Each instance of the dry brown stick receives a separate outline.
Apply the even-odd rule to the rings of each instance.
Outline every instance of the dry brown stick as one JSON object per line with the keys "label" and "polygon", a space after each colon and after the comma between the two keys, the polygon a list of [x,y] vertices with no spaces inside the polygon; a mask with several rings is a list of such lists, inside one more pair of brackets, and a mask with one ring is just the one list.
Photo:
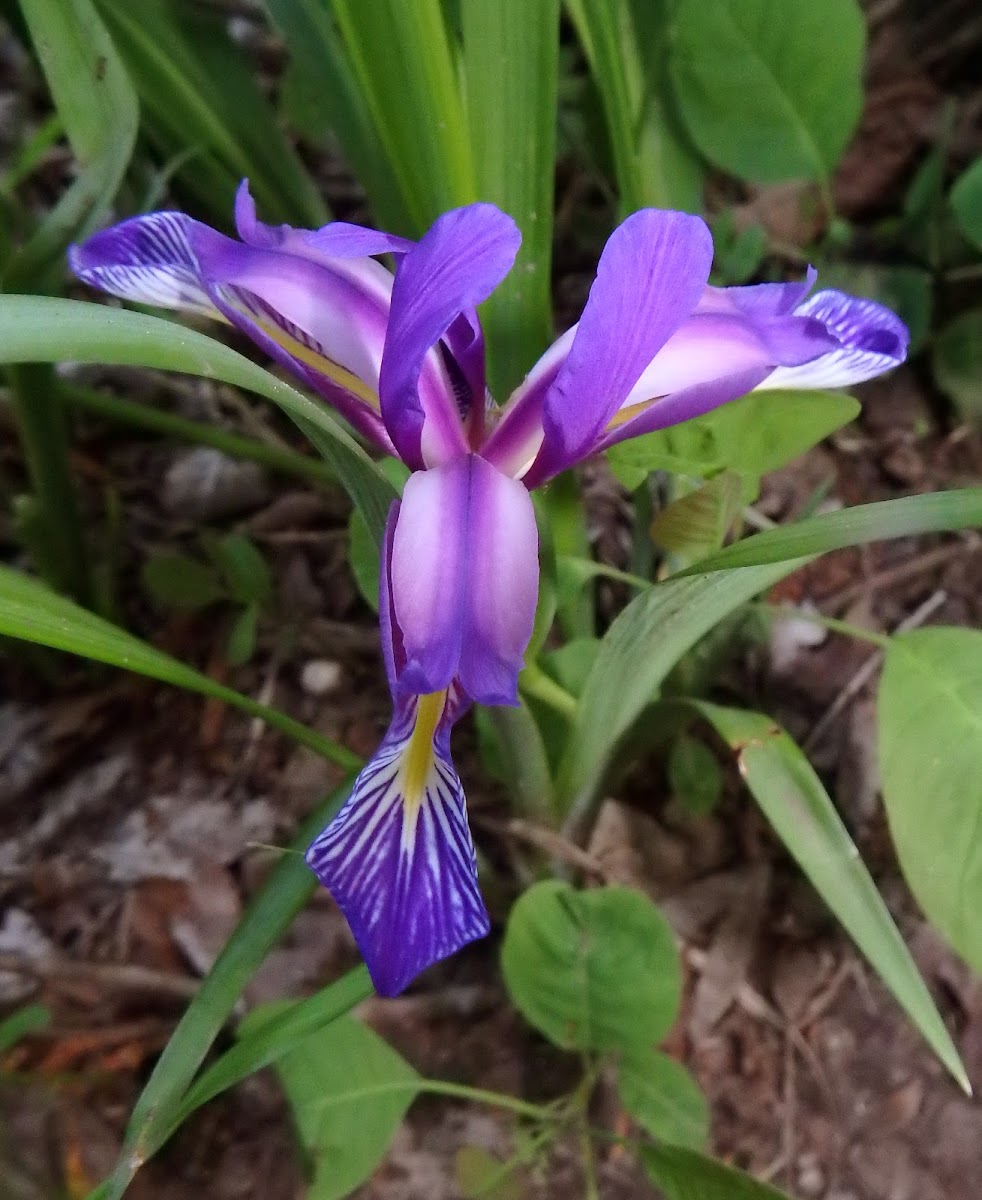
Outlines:
{"label": "dry brown stick", "polygon": [[820,602],[822,609],[833,615],[854,601],[870,593],[885,590],[891,587],[908,581],[946,564],[960,554],[977,550],[982,542],[973,534],[955,542],[923,552],[893,567],[886,568],[845,587]]}
{"label": "dry brown stick", "polygon": [[0,953],[0,970],[47,981],[84,982],[102,985],[108,989],[127,992],[152,992],[186,1000],[194,996],[200,986],[197,980],[136,965],[82,962],[51,954],[34,959],[8,953]]}

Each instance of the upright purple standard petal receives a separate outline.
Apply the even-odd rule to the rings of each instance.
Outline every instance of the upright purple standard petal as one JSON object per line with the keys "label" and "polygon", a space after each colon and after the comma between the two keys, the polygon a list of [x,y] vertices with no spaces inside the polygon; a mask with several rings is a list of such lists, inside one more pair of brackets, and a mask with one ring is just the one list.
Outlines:
{"label": "upright purple standard petal", "polygon": [[706,224],[697,217],[670,211],[643,210],[627,218],[611,235],[600,259],[597,275],[568,353],[543,401],[543,446],[525,481],[533,487],[589,454],[596,447],[606,427],[659,350],[693,312],[706,286],[713,255],[712,239]]}
{"label": "upright purple standard petal", "polygon": [[[477,339],[479,327],[470,315],[509,271],[521,240],[515,222],[490,204],[476,204],[444,213],[399,264],[393,289],[391,314],[380,378],[382,417],[401,458],[414,469],[439,465],[469,450],[464,424],[476,405],[483,406],[483,342]],[[466,362],[457,363],[449,349],[457,341],[465,351]],[[434,349],[450,331],[444,350]]]}
{"label": "upright purple standard petal", "polygon": [[478,887],[475,853],[467,822],[464,792],[449,755],[449,733],[456,714],[456,699],[442,691],[434,695],[403,697],[382,745],[358,777],[346,805],[310,847],[306,861],[333,896],[349,924],[378,992],[385,997],[400,993],[423,969],[489,932],[489,921]]}
{"label": "upright purple standard petal", "polygon": [[414,475],[407,481],[394,532],[386,586],[390,588],[392,623],[399,633],[402,665],[396,664],[399,686],[416,693],[436,692],[457,678],[467,695],[485,704],[517,703],[517,680],[533,626],[538,584],[537,533],[532,505],[526,489],[477,456],[471,455]]}
{"label": "upright purple standard petal", "polygon": [[905,360],[909,343],[909,331],[903,322],[887,308],[870,300],[854,297],[838,291],[828,290],[817,293],[795,308],[795,315],[820,321],[839,343],[837,348],[806,364],[778,368],[757,387],[770,389],[787,388],[843,388],[872,378],[899,365]]}

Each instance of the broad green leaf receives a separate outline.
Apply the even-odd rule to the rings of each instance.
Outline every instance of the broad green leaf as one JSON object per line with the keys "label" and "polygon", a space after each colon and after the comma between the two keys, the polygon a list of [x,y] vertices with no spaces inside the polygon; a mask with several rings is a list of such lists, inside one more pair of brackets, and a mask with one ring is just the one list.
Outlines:
{"label": "broad green leaf", "polygon": [[602,101],[623,215],[646,206],[677,208],[698,212],[701,207],[702,167],[680,126],[667,92],[666,57],[668,0],[565,0]]}
{"label": "broad green leaf", "polygon": [[680,573],[685,576],[777,562],[786,559],[823,553],[872,541],[965,529],[982,526],[982,488],[964,488],[859,505],[758,533],[728,546]]}
{"label": "broad green leaf", "polygon": [[704,635],[746,601],[803,565],[805,558],[734,572],[689,578],[673,578],[656,585],[634,599],[615,620],[605,636],[581,696],[575,723],[557,782],[558,795],[572,827],[590,817],[617,745],[652,700],[672,666]]}
{"label": "broad green leaf", "polygon": [[860,406],[853,398],[839,393],[819,391],[774,391],[753,392],[702,417],[621,443],[607,451],[608,462],[621,482],[631,491],[638,487],[653,469],[704,478],[729,468],[753,480],[786,464],[859,415]]}
{"label": "broad green leaf", "polygon": [[31,1004],[18,1009],[0,1021],[0,1055],[4,1054],[13,1047],[24,1037],[32,1033],[46,1028],[51,1023],[51,1011],[41,1004]]}
{"label": "broad green leaf", "polygon": [[680,969],[672,932],[652,902],[631,889],[608,887],[581,892],[555,880],[535,884],[518,899],[510,915],[501,954],[502,972],[512,999],[528,1021],[558,1046],[572,1050],[625,1051],[653,1046],[665,1036],[676,1018],[681,992]]}
{"label": "broad green leaf", "polygon": [[673,7],[669,66],[684,124],[704,156],[738,177],[760,183],[805,178],[827,183],[860,116],[865,21],[855,0],[724,0],[679,0]]}
{"label": "broad green leaf", "polygon": [[727,469],[714,477],[702,486],[674,501],[658,513],[651,525],[650,534],[654,543],[673,554],[675,562],[690,562],[720,548],[741,509],[741,477],[734,471]]}
{"label": "broad green leaf", "polygon": [[255,652],[257,630],[261,609],[255,604],[249,604],[239,613],[230,630],[226,647],[226,654],[229,664],[233,667],[242,666],[250,660]]}
{"label": "broad green leaf", "polygon": [[206,607],[224,597],[226,593],[214,569],[207,564],[176,551],[164,551],[151,557],[145,562],[141,571],[141,581],[146,591],[162,608],[192,611]]}
{"label": "broad green leaf", "polygon": [[502,404],[552,339],[551,266],[559,40],[559,0],[468,0],[461,8],[463,39],[462,70],[477,194],[514,217],[522,233],[522,244],[514,268],[483,307],[481,316],[489,351],[489,384]]}
{"label": "broad green leaf", "polygon": [[683,734],[673,742],[668,755],[667,770],[668,781],[674,795],[687,811],[694,816],[703,816],[712,811],[721,796],[723,784],[722,773],[716,757],[705,743],[687,734]]}
{"label": "broad green leaf", "polygon": [[890,639],[878,696],[878,754],[889,827],[904,875],[926,915],[976,971],[982,971],[982,929],[977,918],[982,905],[982,843],[977,832],[982,824],[982,633],[974,630],[940,627],[912,631]]}
{"label": "broad green leaf", "polygon": [[[313,1162],[313,1175],[308,1194],[309,1200],[341,1200],[365,1180],[382,1158],[395,1131],[420,1087],[421,1079],[411,1066],[372,1030],[351,1016],[342,1016],[309,1037],[294,1050],[277,1060],[276,1069],[291,1105],[300,1137]],[[246,1021],[246,1036],[258,1020],[269,1019],[269,1011],[259,1010]]]}
{"label": "broad green leaf", "polygon": [[964,236],[982,251],[982,158],[978,158],[962,173],[951,188],[950,201],[960,229]]}
{"label": "broad green leaf", "polygon": [[135,91],[113,43],[90,0],[21,0],[21,11],[27,23],[53,98],[79,167],[78,177],[43,221],[36,234],[5,271],[5,288],[38,287],[39,275],[60,257],[68,243],[98,226],[110,206],[126,171],[135,143],[139,114]]}
{"label": "broad green leaf", "polygon": [[951,397],[963,417],[977,423],[982,423],[982,307],[966,311],[955,318],[937,334],[932,345],[932,366],[938,386]]}
{"label": "broad green leaf", "polygon": [[165,160],[190,147],[191,153],[177,172],[178,180],[208,205],[223,224],[230,224],[235,187],[246,176],[266,220],[321,225],[328,219],[328,212],[310,176],[280,128],[274,111],[263,95],[251,67],[229,38],[222,15],[171,0],[141,0],[137,7],[128,0],[96,0],[139,91],[147,132]]}
{"label": "broad green leaf", "polygon": [[401,0],[333,0],[331,10],[340,30],[355,77],[396,178],[415,233],[419,236],[443,211],[476,199],[471,149],[450,40],[440,0],[415,0],[410,5]]}
{"label": "broad green leaf", "polygon": [[395,494],[384,475],[320,402],[312,400],[222,343],[171,321],[130,311],[76,301],[30,296],[0,296],[0,363],[78,361],[142,366],[200,375],[254,391],[274,402],[298,424],[316,445],[365,517],[374,537],[381,544],[388,508]]}
{"label": "broad green leaf", "polygon": [[697,1083],[681,1063],[654,1049],[631,1050],[619,1063],[617,1070],[619,1096],[626,1110],[656,1141],[697,1149],[705,1147],[709,1136],[709,1113],[707,1103]]}
{"label": "broad green leaf", "polygon": [[[301,854],[347,799],[353,779],[349,779],[316,808],[299,829],[291,847],[294,852],[285,854],[244,914],[162,1052],[130,1118],[119,1161],[99,1200],[119,1200],[140,1166],[159,1149],[177,1126],[187,1090],[215,1039],[232,1014],[241,993],[273,945],[278,941],[318,885]],[[355,971],[339,981],[328,1002],[331,1006],[338,995],[352,1006],[364,997],[364,978]],[[196,1088],[203,1094],[211,1072],[205,1072]],[[344,1009],[340,1007],[324,1017],[329,1020]],[[219,1079],[229,1079],[233,1072],[226,1069]],[[209,1094],[215,1094],[227,1085],[222,1083]],[[210,1071],[218,1071],[221,1060]]]}
{"label": "broad green leaf", "polygon": [[[698,702],[689,702],[735,751],[742,777],[760,807],[803,871],[961,1087],[970,1090],[958,1053],[909,952],[820,779],[789,735],[765,715]],[[934,791],[929,775],[920,764],[929,758],[919,732],[912,737],[909,718],[901,723],[908,750],[902,761],[915,782],[905,794],[916,798],[917,817],[907,832],[926,843],[942,825],[935,805],[930,823],[923,820],[923,798]],[[942,703],[951,681],[944,678],[930,695],[935,708]],[[963,722],[959,735],[970,733],[978,740],[982,721],[976,715],[974,721]],[[956,830],[950,829],[947,837],[935,839],[936,854],[943,856],[952,843]],[[937,753],[954,754],[959,734],[947,736]],[[960,786],[949,792],[951,811],[965,793]],[[890,757],[881,753],[882,769],[893,773]],[[977,666],[982,663],[982,634],[977,636]],[[974,828],[970,818],[964,824],[963,838]],[[982,696],[978,681],[982,676],[976,671],[975,692]],[[952,779],[963,783],[966,776],[953,772]],[[930,712],[925,699],[923,712]]]}
{"label": "broad green leaf", "polygon": [[666,1200],[791,1200],[786,1195],[768,1184],[761,1183],[744,1173],[688,1148],[664,1145],[643,1147],[640,1154],[641,1160],[650,1178],[664,1194]]}
{"label": "broad green leaf", "polygon": [[290,63],[283,84],[284,91],[290,86],[301,93],[307,113],[306,122],[315,126],[318,144],[328,143],[330,134],[335,134],[355,175],[364,188],[380,225],[393,233],[411,233],[411,222],[388,158],[383,149],[365,98],[359,88],[340,42],[329,7],[323,0],[263,0],[266,9],[285,40],[290,56]]}
{"label": "broad green leaf", "polygon": [[360,760],[350,752],[278,710],[267,707],[189,667],[131,634],[53,592],[42,583],[4,565],[0,565],[0,633],[120,667],[218,699],[252,716],[258,716],[269,725],[348,770],[360,766]]}
{"label": "broad green leaf", "polygon": [[514,1163],[504,1162],[481,1147],[473,1145],[465,1145],[458,1150],[455,1156],[455,1179],[463,1200],[524,1200],[525,1192],[521,1178],[516,1172]]}
{"label": "broad green leaf", "polygon": [[244,605],[266,605],[272,596],[272,580],[268,564],[262,553],[246,535],[233,532],[210,542],[208,550],[224,576],[231,597],[237,602]]}

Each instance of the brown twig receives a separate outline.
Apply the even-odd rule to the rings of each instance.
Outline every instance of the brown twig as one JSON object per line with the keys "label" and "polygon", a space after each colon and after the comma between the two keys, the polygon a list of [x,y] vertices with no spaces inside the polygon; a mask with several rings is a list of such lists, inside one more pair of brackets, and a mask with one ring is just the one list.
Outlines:
{"label": "brown twig", "polygon": [[196,994],[199,984],[197,980],[136,965],[82,962],[51,954],[36,958],[27,958],[8,953],[0,953],[0,971],[18,974],[44,981],[93,983],[114,991],[164,994],[177,999],[188,1000]]}

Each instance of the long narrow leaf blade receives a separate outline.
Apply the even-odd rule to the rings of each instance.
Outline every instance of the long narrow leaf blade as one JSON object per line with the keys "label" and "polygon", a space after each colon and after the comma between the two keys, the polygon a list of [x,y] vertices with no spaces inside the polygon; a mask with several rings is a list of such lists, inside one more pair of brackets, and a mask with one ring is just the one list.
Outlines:
{"label": "long narrow leaf blade", "polygon": [[589,811],[618,742],[651,701],[667,674],[689,648],[725,616],[802,565],[807,558],[745,568],[723,575],[702,575],[692,578],[674,578],[654,586],[633,600],[615,620],[603,640],[580,699],[576,722],[560,771],[558,791],[564,806],[573,805],[574,821]]}
{"label": "long narrow leaf blade", "polygon": [[333,0],[332,11],[341,30],[353,70],[372,113],[373,120],[397,178],[416,233],[420,235],[441,212],[475,199],[472,159],[451,44],[440,0],[371,0]]}
{"label": "long narrow leaf blade", "polygon": [[262,718],[266,723],[347,769],[355,769],[360,764],[356,756],[281,712],[263,705],[191,668],[131,634],[52,591],[39,581],[0,563],[0,634],[65,651],[125,669],[220,700],[250,715]]}
{"label": "long narrow leaf blade", "polygon": [[819,777],[787,733],[764,715],[698,702],[690,702],[737,754],[740,771],[749,789],[791,854],[949,1071],[967,1093],[971,1091],[963,1064],[901,935]]}
{"label": "long narrow leaf blade", "polygon": [[559,0],[469,0],[461,9],[463,28],[463,71],[477,192],[482,200],[493,202],[516,219],[522,233],[522,245],[513,270],[481,310],[489,349],[491,390],[503,403],[551,339],[551,258],[558,74]]}
{"label": "long narrow leaf blade", "polygon": [[5,287],[37,286],[39,273],[52,264],[71,240],[97,225],[113,200],[130,160],[137,132],[139,113],[135,90],[113,43],[90,0],[21,0],[21,10],[26,20],[61,120],[80,168],[79,176],[5,273]]}
{"label": "long narrow leaf blade", "polygon": [[822,553],[871,541],[966,529],[982,526],[982,488],[965,488],[859,505],[762,532],[735,543],[700,561],[680,574],[693,575],[711,571],[737,569]]}
{"label": "long narrow leaf blade", "polygon": [[363,515],[375,539],[380,545],[388,509],[395,494],[391,484],[350,435],[345,432],[323,404],[314,401],[220,342],[170,321],[130,311],[76,301],[32,296],[0,296],[0,363],[74,361],[143,366],[210,377],[257,393],[272,401],[302,427],[319,430],[317,446]]}
{"label": "long narrow leaf blade", "polygon": [[[174,1128],[174,1119],[187,1090],[216,1037],[233,1012],[240,994],[274,944],[278,941],[318,885],[300,855],[346,800],[351,783],[350,778],[318,807],[299,829],[291,848],[298,853],[286,853],[243,916],[162,1053],[134,1109],[116,1170],[102,1193],[104,1200],[119,1200],[139,1167],[161,1146]],[[351,977],[342,994],[354,1005],[361,997],[358,987],[350,988]]]}

